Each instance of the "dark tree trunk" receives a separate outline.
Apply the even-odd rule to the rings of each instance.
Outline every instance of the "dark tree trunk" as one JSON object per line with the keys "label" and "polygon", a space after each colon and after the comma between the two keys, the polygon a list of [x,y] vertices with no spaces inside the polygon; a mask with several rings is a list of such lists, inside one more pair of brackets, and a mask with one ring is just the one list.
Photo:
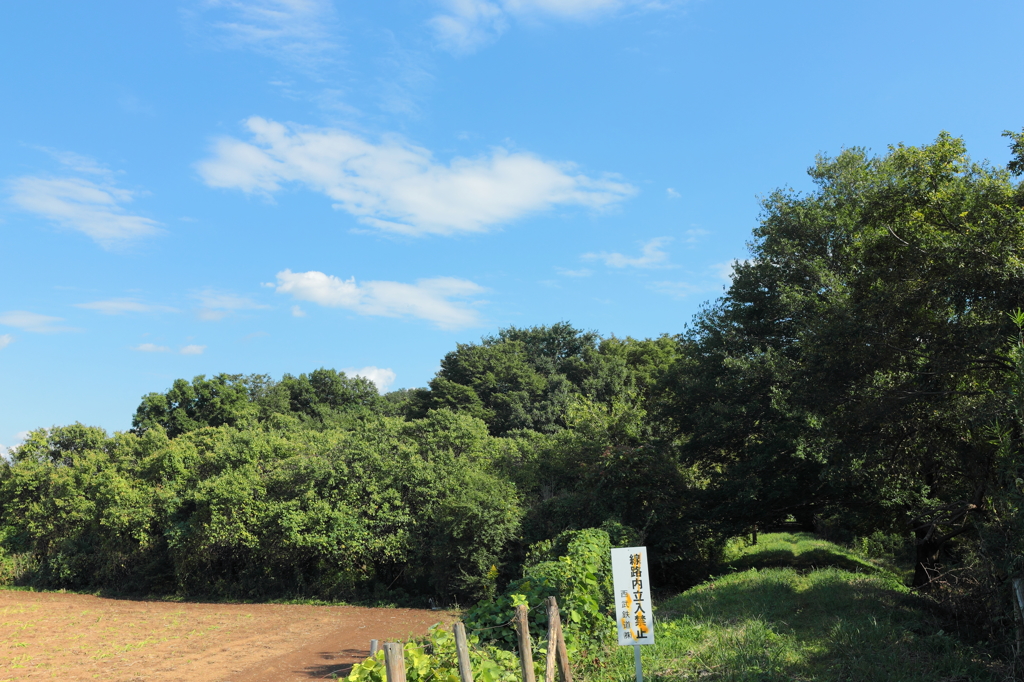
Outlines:
{"label": "dark tree trunk", "polygon": [[920,588],[927,586],[932,578],[928,571],[935,569],[944,540],[933,525],[929,525],[915,530],[915,541],[916,559],[913,583],[913,587]]}

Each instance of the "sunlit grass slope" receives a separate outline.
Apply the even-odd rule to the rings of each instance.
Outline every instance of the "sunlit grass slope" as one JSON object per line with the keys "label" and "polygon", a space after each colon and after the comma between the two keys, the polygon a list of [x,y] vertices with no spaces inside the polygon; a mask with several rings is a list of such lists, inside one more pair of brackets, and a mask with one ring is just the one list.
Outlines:
{"label": "sunlit grass slope", "polygon": [[[662,604],[656,611],[656,645],[644,647],[645,680],[756,681],[806,680],[924,682],[998,679],[973,649],[943,632],[940,621],[926,600],[911,593],[898,577],[830,543],[802,534],[765,534],[755,547],[734,545],[725,570],[735,570],[696,587]],[[619,647],[613,667],[587,679],[632,680],[632,647]]]}

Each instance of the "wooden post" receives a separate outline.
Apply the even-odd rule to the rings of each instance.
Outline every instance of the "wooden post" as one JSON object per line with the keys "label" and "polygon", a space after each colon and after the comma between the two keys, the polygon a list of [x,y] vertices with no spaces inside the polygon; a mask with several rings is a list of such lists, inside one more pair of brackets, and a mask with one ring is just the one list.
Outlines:
{"label": "wooden post", "polygon": [[457,656],[460,678],[461,682],[473,682],[471,663],[469,656],[468,643],[465,626],[463,622],[456,622],[453,629],[455,637]]}
{"label": "wooden post", "polygon": [[557,654],[558,656],[558,638],[557,636],[560,623],[556,598],[552,596],[547,598],[548,629],[546,662],[545,673],[545,682],[555,682]]}
{"label": "wooden post", "polygon": [[570,665],[566,646],[563,634],[563,629],[559,619],[557,636],[558,640],[558,658],[559,666],[561,670],[564,682],[573,682],[573,677]]}
{"label": "wooden post", "polygon": [[370,639],[370,658],[374,657],[377,652],[378,652],[380,648],[380,644],[379,640],[375,639]]}
{"label": "wooden post", "polygon": [[523,682],[536,682],[532,656],[532,651],[529,630],[528,614],[529,610],[527,606],[523,605],[518,605],[515,611],[515,620],[518,639],[521,668]]}
{"label": "wooden post", "polygon": [[399,642],[387,642],[383,645],[385,660],[385,670],[387,682],[406,682],[403,644]]}
{"label": "wooden post", "polygon": [[554,666],[556,661],[561,672],[563,682],[573,682],[572,674],[569,663],[556,597],[549,597],[547,603],[549,621],[548,644],[548,656],[545,674],[545,682],[552,682],[554,678]]}

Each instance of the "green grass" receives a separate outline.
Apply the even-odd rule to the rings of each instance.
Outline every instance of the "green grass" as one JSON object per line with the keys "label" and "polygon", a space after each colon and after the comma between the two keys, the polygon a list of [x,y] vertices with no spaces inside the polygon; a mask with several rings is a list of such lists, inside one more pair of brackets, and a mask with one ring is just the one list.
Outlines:
{"label": "green grass", "polygon": [[[756,546],[731,545],[724,574],[665,602],[656,609],[655,644],[643,647],[645,680],[683,680],[757,682],[800,680],[859,682],[952,682],[1002,679],[995,666],[982,653],[942,631],[940,616],[926,599],[912,594],[896,575],[833,544],[800,534],[765,534]],[[632,647],[619,647],[612,654],[612,665],[580,670],[585,680],[633,680]]]}

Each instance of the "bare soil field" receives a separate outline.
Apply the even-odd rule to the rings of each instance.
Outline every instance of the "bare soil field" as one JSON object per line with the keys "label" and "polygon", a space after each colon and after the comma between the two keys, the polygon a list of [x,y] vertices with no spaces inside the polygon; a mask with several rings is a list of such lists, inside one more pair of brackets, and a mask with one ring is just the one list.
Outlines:
{"label": "bare soil field", "polygon": [[0,680],[58,679],[62,680],[230,682],[305,682],[345,675],[352,664],[368,656],[370,638],[393,641],[423,634],[436,622],[450,623],[454,616],[445,612],[409,609],[259,604],[217,604],[122,600],[67,593],[38,593],[0,590]]}

